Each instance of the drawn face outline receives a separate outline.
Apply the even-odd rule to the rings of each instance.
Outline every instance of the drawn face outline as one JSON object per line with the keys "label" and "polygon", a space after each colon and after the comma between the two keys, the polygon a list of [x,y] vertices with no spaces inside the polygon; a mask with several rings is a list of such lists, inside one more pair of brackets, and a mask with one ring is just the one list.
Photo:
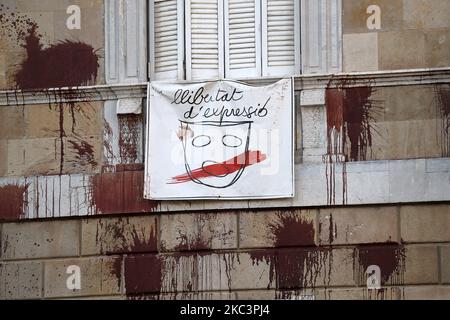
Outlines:
{"label": "drawn face outline", "polygon": [[[180,121],[182,129],[189,131],[191,126],[225,127],[248,126],[246,139],[244,140],[236,136],[226,134],[222,136],[221,142],[224,147],[231,148],[240,148],[245,142],[244,153],[248,152],[250,144],[251,129],[253,122],[251,121],[214,121],[192,122]],[[193,171],[189,163],[187,155],[187,143],[188,139],[182,139],[184,153],[185,169],[191,180],[194,183],[208,187],[218,189],[225,189],[235,184],[240,179],[246,168],[245,162],[240,164],[240,168],[235,172],[233,172],[235,175],[231,182],[224,184],[219,184],[221,185],[206,182],[195,177],[192,173]],[[193,138],[191,143],[194,148],[203,148],[208,146],[212,143],[213,139],[206,135],[202,134]],[[217,178],[224,178],[229,176],[231,172],[218,175],[208,171],[207,167],[211,165],[221,165],[221,163],[211,160],[204,160],[200,169],[201,169],[212,177]],[[208,138],[209,142],[203,145],[201,144],[195,145],[196,139],[202,137]],[[240,143],[233,145],[226,143],[227,137],[237,138]]]}

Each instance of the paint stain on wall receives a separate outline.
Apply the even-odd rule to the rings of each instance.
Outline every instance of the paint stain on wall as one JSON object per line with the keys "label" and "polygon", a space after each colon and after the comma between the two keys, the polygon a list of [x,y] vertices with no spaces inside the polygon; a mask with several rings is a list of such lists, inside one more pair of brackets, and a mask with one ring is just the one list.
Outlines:
{"label": "paint stain on wall", "polygon": [[[288,247],[295,245],[306,246],[303,248],[268,250],[251,251],[251,256],[253,263],[257,265],[262,262],[268,263],[270,267],[270,280],[268,288],[274,285],[277,291],[283,292],[283,290],[294,290],[295,294],[299,295],[301,291],[306,288],[310,288],[314,289],[319,279],[323,280],[325,284],[329,283],[331,274],[331,267],[333,258],[331,247],[324,246],[322,247],[315,246],[315,234],[313,222],[306,221],[289,212],[278,214],[278,221],[270,225],[270,228],[274,242],[275,247],[279,248]],[[278,298],[287,298],[282,295]],[[290,291],[287,295],[293,295]]]}
{"label": "paint stain on wall", "polygon": [[129,218],[119,218],[118,220],[100,219],[97,223],[96,242],[100,249],[101,254],[105,254],[107,255],[121,253],[144,253],[157,252],[157,237],[155,227],[148,228],[145,224],[137,227],[134,225],[130,230],[130,226]]}
{"label": "paint stain on wall", "polygon": [[79,165],[85,166],[86,165],[90,165],[94,168],[97,167],[98,163],[95,159],[95,153],[94,148],[89,142],[81,140],[82,139],[78,140],[73,139],[68,141],[71,149],[75,151],[76,155],[75,159]]}
{"label": "paint stain on wall", "polygon": [[365,285],[368,275],[365,273],[369,266],[378,266],[381,271],[381,285],[385,285],[389,283],[393,285],[403,285],[404,281],[406,253],[406,249],[403,245],[389,244],[376,244],[374,245],[362,245],[358,246],[354,249],[353,256],[354,274],[360,284]]}
{"label": "paint stain on wall", "polygon": [[68,40],[61,41],[44,49],[41,38],[37,32],[37,25],[35,24],[28,29],[29,34],[25,38],[25,43],[23,46],[26,51],[27,57],[21,64],[15,78],[18,88],[23,89],[32,89],[53,88],[72,87],[95,84],[96,79],[99,66],[99,56],[94,48],[87,44],[80,42],[75,42]]}
{"label": "paint stain on wall", "polygon": [[441,121],[440,132],[437,133],[440,135],[442,146],[442,157],[450,157],[450,85],[440,85],[442,86],[435,85],[435,98],[438,116]]}
{"label": "paint stain on wall", "polygon": [[18,220],[23,218],[25,209],[27,207],[28,185],[8,185],[4,186],[0,186],[0,220]]}
{"label": "paint stain on wall", "polygon": [[350,83],[344,80],[336,84],[331,82],[326,90],[327,134],[327,153],[324,157],[324,161],[327,165],[326,171],[327,187],[327,200],[328,204],[336,204],[336,175],[338,167],[341,173],[342,197],[342,204],[347,204],[347,172],[346,163],[356,161],[363,161],[370,160],[372,156],[372,148],[374,135],[380,135],[379,131],[376,124],[376,120],[384,113],[383,102],[372,99],[375,89],[370,83],[362,87],[349,87]]}
{"label": "paint stain on wall", "polygon": [[162,290],[163,262],[163,258],[157,255],[137,255],[133,256],[125,257],[124,269],[124,273],[126,293],[128,295],[147,293],[159,294]]}
{"label": "paint stain on wall", "polygon": [[139,213],[146,213],[154,211],[161,202],[143,199],[144,189],[144,171],[122,171],[124,172],[104,173],[96,175],[91,178],[91,187],[92,211],[96,214],[116,214]]}

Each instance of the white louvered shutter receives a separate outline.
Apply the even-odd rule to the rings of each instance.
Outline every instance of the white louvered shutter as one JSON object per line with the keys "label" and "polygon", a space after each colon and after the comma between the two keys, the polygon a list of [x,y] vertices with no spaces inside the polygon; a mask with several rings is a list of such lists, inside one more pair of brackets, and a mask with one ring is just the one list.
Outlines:
{"label": "white louvered shutter", "polygon": [[263,0],[262,9],[262,14],[263,34],[262,38],[263,64],[263,76],[283,76],[300,74],[301,61],[300,56],[300,0]]}
{"label": "white louvered shutter", "polygon": [[186,71],[188,80],[197,79],[216,79],[224,77],[224,53],[223,28],[223,0],[186,0]]}
{"label": "white louvered shutter", "polygon": [[184,70],[183,66],[184,56],[184,5],[183,0],[150,0],[149,4],[150,20],[150,67],[150,80],[171,80],[184,79]]}
{"label": "white louvered shutter", "polygon": [[227,78],[240,78],[261,76],[261,20],[260,16],[261,0],[225,0],[225,73]]}

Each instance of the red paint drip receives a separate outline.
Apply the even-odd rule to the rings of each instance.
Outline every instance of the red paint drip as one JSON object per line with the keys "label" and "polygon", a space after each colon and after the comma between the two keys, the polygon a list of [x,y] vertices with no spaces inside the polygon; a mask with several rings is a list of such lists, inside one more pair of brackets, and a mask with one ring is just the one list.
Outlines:
{"label": "red paint drip", "polygon": [[348,87],[348,81],[343,81],[335,87],[330,84],[326,92],[327,126],[327,153],[324,157],[324,162],[327,163],[326,173],[327,181],[327,200],[329,204],[336,204],[336,180],[337,164],[341,164],[342,184],[342,204],[347,203],[347,176],[346,163],[354,161],[365,161],[371,158],[371,153],[374,134],[379,134],[375,121],[383,112],[382,102],[371,99],[374,89],[370,84],[364,87]]}
{"label": "red paint drip", "polygon": [[257,164],[262,162],[266,160],[267,156],[260,151],[249,151],[245,153],[219,164],[215,164],[194,170],[191,173],[191,175],[185,174],[172,178],[172,181],[168,184],[175,184],[184,183],[192,181],[192,178],[197,179],[202,179],[210,177],[214,177],[223,176],[239,171],[243,168]]}

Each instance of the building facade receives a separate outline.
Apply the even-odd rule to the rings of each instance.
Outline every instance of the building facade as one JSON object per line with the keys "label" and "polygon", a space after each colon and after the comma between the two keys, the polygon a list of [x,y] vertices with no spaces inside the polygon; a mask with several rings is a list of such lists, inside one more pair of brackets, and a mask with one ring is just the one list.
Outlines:
{"label": "building facade", "polygon": [[[450,299],[450,2],[435,0],[95,0],[1,0],[0,7],[0,299],[105,299]],[[256,85],[270,84],[287,75],[295,79],[295,198],[280,200],[212,201],[155,201],[143,199],[147,81],[167,81],[233,79]]]}

